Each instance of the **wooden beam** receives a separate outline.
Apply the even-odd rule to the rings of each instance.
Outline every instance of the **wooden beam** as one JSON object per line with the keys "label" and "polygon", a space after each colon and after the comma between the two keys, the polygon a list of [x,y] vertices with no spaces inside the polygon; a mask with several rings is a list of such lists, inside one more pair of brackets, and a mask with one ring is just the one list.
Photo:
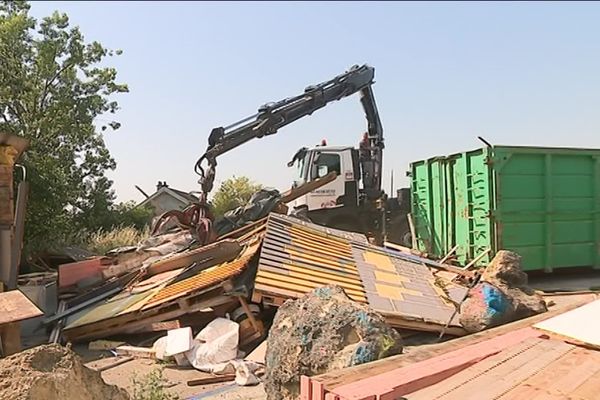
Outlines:
{"label": "wooden beam", "polygon": [[459,246],[457,245],[455,245],[439,262],[441,263],[439,264],[444,264],[452,255],[457,250]]}
{"label": "wooden beam", "polygon": [[323,177],[312,180],[297,187],[289,190],[283,193],[280,201],[283,203],[288,203],[313,191],[329,183],[334,181],[337,177],[337,172],[331,172]]}
{"label": "wooden beam", "polygon": [[199,248],[176,254],[170,257],[163,259],[151,264],[148,268],[147,275],[151,276],[176,269],[191,266],[194,262],[201,263],[205,260],[210,260],[209,266],[231,261],[235,259],[242,251],[242,247],[237,241],[226,239]]}
{"label": "wooden beam", "polygon": [[95,368],[89,368],[95,371],[100,372],[110,369],[128,362],[134,360],[134,357],[129,356],[127,357],[120,357],[118,358],[114,361],[108,364]]}
{"label": "wooden beam", "polygon": [[15,354],[21,351],[21,335],[20,326],[19,322],[13,322],[4,325],[0,327],[0,338],[1,338],[3,354],[5,357],[10,355]]}
{"label": "wooden beam", "polygon": [[243,309],[252,326],[257,333],[263,334],[263,330],[250,309],[248,304],[245,299],[241,296],[237,296],[241,306]]}
{"label": "wooden beam", "polygon": [[469,367],[486,358],[496,354],[509,347],[522,342],[527,339],[541,336],[540,332],[530,328],[523,328],[462,349],[457,350],[408,366],[395,369],[379,375],[374,375],[334,389],[331,391],[342,398],[367,399],[373,397],[394,399],[439,382]]}
{"label": "wooden beam", "polygon": [[416,235],[416,231],[413,218],[411,213],[408,213],[407,216],[410,231],[411,235],[412,249],[417,249],[418,248],[418,244]]}
{"label": "wooden beam", "polygon": [[479,261],[489,253],[491,252],[491,249],[488,248],[488,249],[481,253],[464,267],[464,270],[469,270]]}

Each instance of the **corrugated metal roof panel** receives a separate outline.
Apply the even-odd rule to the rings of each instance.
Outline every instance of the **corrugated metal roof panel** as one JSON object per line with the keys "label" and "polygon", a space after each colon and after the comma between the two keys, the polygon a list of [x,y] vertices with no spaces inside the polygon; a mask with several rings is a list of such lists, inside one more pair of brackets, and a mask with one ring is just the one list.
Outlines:
{"label": "corrugated metal roof panel", "polygon": [[[255,283],[255,294],[272,298],[296,298],[318,287],[333,284],[341,286],[352,299],[368,304],[374,309],[382,313],[393,325],[401,326],[411,320],[411,327],[421,327],[425,324],[434,326],[430,330],[437,330],[448,322],[454,311],[452,302],[443,298],[450,297],[455,300],[464,295],[465,289],[455,286],[447,293],[436,285],[435,278],[429,268],[422,264],[404,258],[385,249],[370,245],[361,239],[362,235],[334,230],[272,213],[268,220]],[[455,328],[459,324],[455,318],[451,326]]]}
{"label": "corrugated metal roof panel", "polygon": [[[375,246],[369,246],[353,245],[353,252],[368,300],[371,307],[380,312],[432,324],[444,325],[448,322],[455,310],[454,304],[444,297],[451,298],[455,301],[460,301],[466,292],[466,288],[451,284],[454,290],[447,293],[436,285],[435,278],[430,270],[425,265],[405,260],[386,250]],[[449,326],[460,326],[457,315]]]}
{"label": "corrugated metal roof panel", "polygon": [[[284,216],[275,214],[271,214],[268,221],[257,273],[255,290],[261,293],[284,297],[297,297],[315,288],[334,283],[344,288],[348,295],[356,301],[366,302],[364,290],[352,254],[352,250],[348,239],[333,235],[331,229],[319,227]],[[348,238],[358,234],[345,233]]]}

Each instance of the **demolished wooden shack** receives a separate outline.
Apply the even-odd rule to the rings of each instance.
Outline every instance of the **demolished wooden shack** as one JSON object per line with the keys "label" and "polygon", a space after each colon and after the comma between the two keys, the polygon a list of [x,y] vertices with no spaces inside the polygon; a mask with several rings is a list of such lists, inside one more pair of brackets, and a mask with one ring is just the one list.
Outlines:
{"label": "demolished wooden shack", "polygon": [[[391,326],[404,329],[440,332],[448,323],[447,333],[455,335],[465,334],[456,318],[452,319],[456,304],[464,295],[466,288],[446,280],[442,286],[428,265],[434,262],[413,255],[371,245],[364,235],[327,228],[272,212],[269,217],[253,223],[207,246],[192,248],[185,243],[174,246],[167,243],[145,249],[147,253],[131,252],[120,260],[127,266],[119,264],[107,265],[105,258],[82,262],[83,269],[96,277],[102,275],[107,281],[100,286],[68,300],[67,307],[46,322],[64,321],[63,336],[70,341],[88,340],[155,329],[157,323],[170,321],[192,313],[199,313],[208,318],[223,315],[236,307],[247,309],[246,298],[264,306],[278,306],[288,299],[298,298],[314,288],[330,284],[340,285],[351,299],[368,304],[382,315]],[[76,287],[72,265],[60,270],[71,274],[63,280],[71,288]],[[247,323],[255,332],[262,331],[262,324],[251,317]],[[156,249],[161,246],[176,251],[166,254]]]}

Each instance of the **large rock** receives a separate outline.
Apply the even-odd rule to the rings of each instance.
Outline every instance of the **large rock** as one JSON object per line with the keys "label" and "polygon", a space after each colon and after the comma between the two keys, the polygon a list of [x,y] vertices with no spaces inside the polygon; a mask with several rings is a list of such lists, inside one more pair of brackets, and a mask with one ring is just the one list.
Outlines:
{"label": "large rock", "polygon": [[547,311],[546,305],[542,297],[537,294],[527,285],[528,281],[527,276],[521,268],[521,257],[516,253],[502,250],[498,252],[482,274],[481,282],[469,291],[468,297],[461,307],[460,314],[460,323],[468,332],[475,332],[512,321],[527,317]]}
{"label": "large rock", "polygon": [[284,400],[297,399],[299,395],[299,383],[301,375],[313,376],[337,369],[369,362],[402,352],[401,339],[399,334],[385,323],[384,319],[365,305],[357,303],[348,298],[342,288],[333,285],[315,289],[299,300],[287,300],[277,312],[267,341],[265,387],[268,400]]}

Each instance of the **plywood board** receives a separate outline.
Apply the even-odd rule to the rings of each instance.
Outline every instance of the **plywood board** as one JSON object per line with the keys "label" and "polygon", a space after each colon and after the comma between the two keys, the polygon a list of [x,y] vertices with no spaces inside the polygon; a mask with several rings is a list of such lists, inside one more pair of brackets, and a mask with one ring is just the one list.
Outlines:
{"label": "plywood board", "polygon": [[598,317],[600,314],[600,299],[588,304],[552,318],[545,320],[534,325],[535,328],[543,330],[563,337],[573,339],[578,342],[596,347],[600,347],[600,320]]}
{"label": "plywood board", "polygon": [[15,290],[7,292],[0,293],[0,325],[25,320],[43,315],[43,312],[33,303],[19,290]]}

